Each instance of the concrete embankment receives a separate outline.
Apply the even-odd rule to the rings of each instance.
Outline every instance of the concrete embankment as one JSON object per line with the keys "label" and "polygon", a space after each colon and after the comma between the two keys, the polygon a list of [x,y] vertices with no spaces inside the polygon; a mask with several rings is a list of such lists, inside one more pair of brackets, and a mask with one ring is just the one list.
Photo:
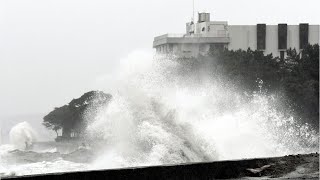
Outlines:
{"label": "concrete embankment", "polygon": [[18,179],[27,180],[31,179],[58,180],[87,180],[110,179],[137,179],[141,180],[146,179],[240,179],[238,178],[247,179],[268,179],[272,178],[277,179],[319,179],[319,156],[317,152],[312,154],[296,155],[291,155],[282,157],[264,158],[250,159],[226,161],[222,161],[202,163],[184,164],[163,166],[141,167],[120,169],[104,170],[90,171],[78,172],[60,173],[40,175],[25,176],[21,177],[8,177],[4,179]]}

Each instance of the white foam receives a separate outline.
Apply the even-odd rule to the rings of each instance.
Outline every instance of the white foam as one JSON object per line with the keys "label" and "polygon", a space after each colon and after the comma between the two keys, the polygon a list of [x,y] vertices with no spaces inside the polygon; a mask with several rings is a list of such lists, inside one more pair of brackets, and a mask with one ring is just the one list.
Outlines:
{"label": "white foam", "polygon": [[[91,164],[74,163],[60,159],[56,161],[9,165],[0,164],[0,171],[9,174],[13,172],[20,175],[70,171],[89,169],[111,168],[192,162],[275,156],[318,151],[318,145],[319,135],[307,125],[299,125],[293,117],[286,116],[275,107],[277,100],[274,95],[267,95],[260,92],[250,95],[252,100],[246,101],[247,96],[236,91],[236,87],[223,81],[223,77],[210,73],[210,66],[200,67],[193,71],[190,65],[182,65],[174,60],[154,58],[152,53],[140,51],[131,54],[123,60],[119,69],[114,71],[116,73],[99,77],[96,83],[100,85],[100,89],[112,94],[113,98],[109,105],[98,113],[96,117],[88,117],[89,126],[86,133],[94,140],[101,137],[107,142],[100,152],[95,161]],[[12,143],[21,149],[25,148],[25,142],[30,143],[34,142],[34,132],[28,124],[22,123],[15,126],[10,132]],[[0,146],[0,153],[4,154],[13,149],[13,146]],[[55,148],[49,147],[42,152],[56,152]]]}
{"label": "white foam", "polygon": [[26,122],[21,122],[16,125],[11,129],[9,134],[10,138],[10,143],[14,145],[17,149],[23,150],[26,149],[27,146],[31,146],[36,140],[36,133],[30,125]]}
{"label": "white foam", "polygon": [[0,157],[5,155],[6,154],[10,151],[12,151],[16,149],[14,145],[8,144],[2,144],[4,145],[0,145]]}
{"label": "white foam", "polygon": [[312,130],[297,126],[297,122],[291,117],[286,117],[274,107],[277,99],[272,95],[265,95],[261,91],[253,94],[250,101],[242,100],[248,98],[243,94],[236,91],[234,86],[221,80],[218,74],[210,74],[208,67],[201,67],[194,71],[188,69],[188,65],[183,65],[173,60],[153,58],[152,54],[139,51],[132,54],[122,61],[123,66],[114,73],[98,79],[102,89],[113,94],[113,101],[95,117],[91,117],[87,133],[95,137],[103,137],[110,142],[94,164],[98,168],[164,164],[205,161],[275,156],[298,153],[306,153],[315,150],[313,145],[317,144],[318,134]]}
{"label": "white foam", "polygon": [[[40,174],[52,173],[61,172],[65,172],[76,171],[85,170],[89,168],[86,164],[76,163],[71,162],[59,159],[61,160],[50,162],[45,161],[41,162],[25,164],[9,165],[2,169],[4,176],[8,176],[12,175],[19,176],[25,175]],[[0,168],[0,172],[1,174],[1,170]]]}

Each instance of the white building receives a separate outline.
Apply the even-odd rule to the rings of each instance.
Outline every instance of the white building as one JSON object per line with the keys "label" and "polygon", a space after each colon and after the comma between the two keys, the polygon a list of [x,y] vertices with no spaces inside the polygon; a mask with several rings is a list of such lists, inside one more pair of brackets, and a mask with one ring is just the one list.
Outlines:
{"label": "white building", "polygon": [[249,48],[253,50],[259,50],[264,51],[264,54],[268,54],[272,53],[274,57],[278,56],[282,58],[286,57],[286,50],[290,48],[295,48],[296,50],[300,50],[308,44],[319,44],[319,25],[311,25],[307,24],[291,25],[284,24],[272,25],[261,24],[253,25],[228,25],[228,21],[210,21],[210,13],[199,13],[197,23],[186,23],[186,34],[167,34],[160,36],[154,38],[153,46],[157,51],[158,53],[173,54],[183,57],[196,57],[200,54],[205,55],[210,48],[227,48],[230,50],[236,50],[240,49],[245,50]]}

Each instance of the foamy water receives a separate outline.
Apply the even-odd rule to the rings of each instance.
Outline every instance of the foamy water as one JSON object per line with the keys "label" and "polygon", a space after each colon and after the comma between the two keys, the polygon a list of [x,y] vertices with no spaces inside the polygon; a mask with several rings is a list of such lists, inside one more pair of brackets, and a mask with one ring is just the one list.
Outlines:
{"label": "foamy water", "polygon": [[[248,96],[236,91],[236,87],[231,84],[227,84],[219,74],[212,73],[210,66],[192,67],[189,63],[161,58],[155,58],[150,54],[140,51],[132,54],[122,61],[123,66],[116,73],[98,80],[103,91],[110,92],[114,96],[113,101],[98,116],[91,120],[88,131],[93,137],[97,136],[110,140],[112,145],[108,145],[94,164],[99,168],[180,163],[261,157],[279,156],[288,154],[305,153],[318,151],[318,134],[307,125],[301,125],[292,117],[276,110],[277,98],[276,94],[264,94],[262,90]],[[263,89],[263,81],[256,85]]]}
{"label": "foamy water", "polygon": [[[143,51],[136,51],[121,60],[121,66],[113,73],[98,77],[95,83],[96,87],[113,96],[112,100],[109,105],[101,110],[96,117],[87,117],[89,124],[86,132],[91,140],[102,139],[107,140],[104,145],[100,145],[98,149],[93,149],[96,153],[96,157],[90,163],[76,163],[71,160],[57,159],[48,161],[15,165],[1,164],[0,170],[8,172],[13,171],[20,175],[25,174],[92,169],[111,168],[193,162],[262,157],[279,156],[289,154],[306,153],[318,151],[318,145],[319,135],[308,125],[300,125],[295,118],[277,110],[279,105],[277,94],[263,94],[263,81],[256,85],[262,89],[254,93],[247,95],[237,91],[237,87],[223,80],[223,76],[213,72],[210,65],[196,66],[189,62],[182,62],[162,57],[158,57],[151,53]],[[58,150],[51,146],[47,151],[53,153]]]}
{"label": "foamy water", "polygon": [[0,166],[0,173],[3,172],[3,176],[13,176],[32,175],[43,174],[59,172],[80,171],[83,170],[87,170],[89,169],[88,164],[74,163],[69,161],[59,160],[58,160],[50,162],[46,161],[35,163],[23,164],[3,166]]}
{"label": "foamy water", "polygon": [[37,136],[35,130],[31,127],[29,123],[25,122],[21,122],[16,125],[11,129],[9,134],[10,136],[10,143],[14,145],[15,148],[22,150],[26,148],[26,146],[32,146],[32,145],[36,140],[37,139],[36,136]]}

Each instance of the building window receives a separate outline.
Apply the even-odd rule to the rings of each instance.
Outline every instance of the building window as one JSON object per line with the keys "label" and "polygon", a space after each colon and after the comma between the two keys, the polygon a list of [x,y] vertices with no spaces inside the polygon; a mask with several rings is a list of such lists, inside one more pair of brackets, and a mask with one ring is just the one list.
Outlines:
{"label": "building window", "polygon": [[171,44],[169,44],[169,51],[172,52],[173,52],[173,45]]}
{"label": "building window", "polygon": [[299,27],[299,48],[301,49],[303,49],[308,45],[309,41],[308,43],[309,29],[309,24],[300,24]]}
{"label": "building window", "polygon": [[266,46],[266,24],[257,24],[257,50],[265,50]]}
{"label": "building window", "polygon": [[279,24],[278,27],[278,49],[281,50],[286,50],[287,48],[287,24]]}
{"label": "building window", "polygon": [[285,56],[285,51],[280,51],[280,60],[283,61]]}
{"label": "building window", "polygon": [[216,44],[210,44],[210,51],[221,51],[225,48],[225,44],[222,44],[218,43]]}
{"label": "building window", "polygon": [[200,44],[199,47],[199,51],[202,52],[206,52],[206,44]]}

